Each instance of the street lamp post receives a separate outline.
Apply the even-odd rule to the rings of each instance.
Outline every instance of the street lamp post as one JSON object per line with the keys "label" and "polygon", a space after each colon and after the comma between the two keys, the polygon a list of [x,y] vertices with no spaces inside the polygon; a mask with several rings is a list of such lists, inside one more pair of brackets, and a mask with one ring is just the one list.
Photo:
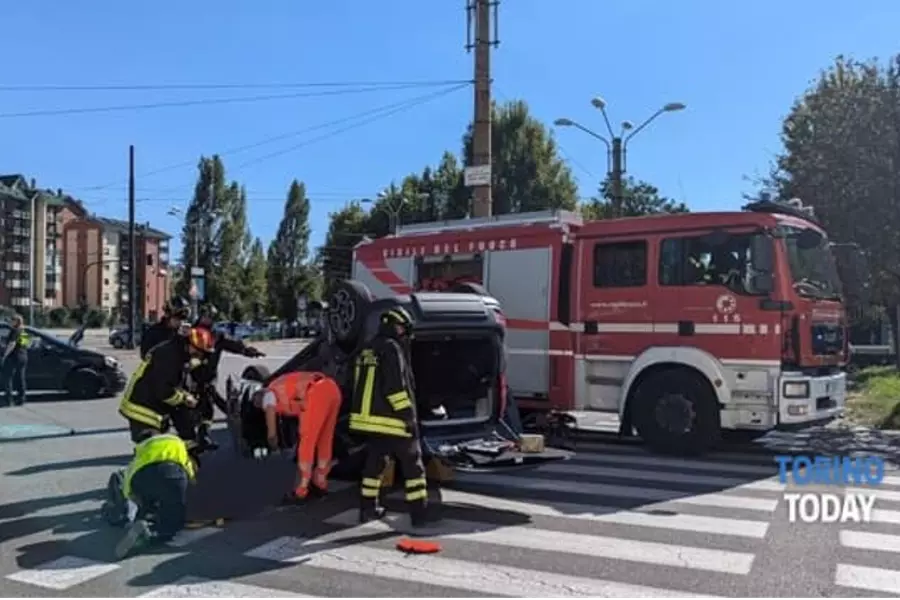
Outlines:
{"label": "street lamp post", "polygon": [[662,114],[666,112],[676,112],[686,108],[685,103],[675,102],[667,103],[646,119],[637,128],[628,120],[621,122],[621,131],[620,135],[615,135],[606,110],[606,101],[600,97],[594,97],[591,102],[593,106],[601,111],[609,134],[609,139],[578,123],[568,118],[560,118],[553,122],[558,127],[574,127],[604,142],[607,148],[607,169],[612,186],[613,206],[614,216],[621,216],[623,201],[623,178],[626,168],[628,142],[636,135]]}
{"label": "street lamp post", "polygon": [[[391,234],[396,234],[401,222],[401,217],[403,208],[409,201],[408,197],[401,195],[391,195],[382,191],[377,194],[377,200],[382,202],[376,208],[381,209],[387,214],[389,221],[389,229]],[[360,201],[361,203],[376,206],[375,201],[369,198],[365,198]],[[426,193],[419,193],[414,196],[418,199],[424,199],[430,196]],[[391,200],[392,197],[398,200]]]}

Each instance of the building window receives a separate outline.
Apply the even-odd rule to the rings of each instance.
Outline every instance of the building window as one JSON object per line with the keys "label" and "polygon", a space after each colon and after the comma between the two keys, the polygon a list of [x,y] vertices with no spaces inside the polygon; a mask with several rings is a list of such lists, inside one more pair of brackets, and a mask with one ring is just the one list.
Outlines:
{"label": "building window", "polygon": [[105,278],[104,281],[104,285],[110,285],[110,280],[107,278]]}
{"label": "building window", "polygon": [[640,287],[647,283],[647,243],[643,241],[596,244],[594,248],[594,286],[602,288]]}
{"label": "building window", "polygon": [[110,296],[108,293],[104,293],[103,296],[103,301],[105,302],[109,302],[110,300]]}
{"label": "building window", "polygon": [[111,252],[110,246],[106,245],[104,247],[104,255],[109,256]]}
{"label": "building window", "polygon": [[109,263],[105,263],[104,266],[104,270],[109,271],[110,269],[110,265]]}
{"label": "building window", "polygon": [[738,294],[756,295],[760,292],[754,290],[752,282],[751,253],[753,234],[730,234],[722,240],[715,240],[710,236],[672,238],[663,240],[660,248],[659,269],[659,284],[665,286],[722,286]]}

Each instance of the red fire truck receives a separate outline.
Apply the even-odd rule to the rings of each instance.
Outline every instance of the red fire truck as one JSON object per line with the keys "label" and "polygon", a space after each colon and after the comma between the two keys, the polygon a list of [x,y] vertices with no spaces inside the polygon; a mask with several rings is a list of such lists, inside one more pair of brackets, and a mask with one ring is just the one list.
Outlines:
{"label": "red fire truck", "polygon": [[508,386],[523,410],[562,410],[585,422],[592,414],[605,413],[623,435],[639,434],[644,441],[662,452],[699,453],[716,444],[722,430],[766,431],[828,421],[843,411],[846,389],[844,367],[848,355],[846,323],[838,275],[826,234],[811,216],[790,206],[760,202],[740,212],[671,214],[587,222],[568,212],[520,214],[406,226],[393,236],[360,243],[354,252],[353,277],[378,297],[428,290],[483,290],[500,302],[507,324]]}

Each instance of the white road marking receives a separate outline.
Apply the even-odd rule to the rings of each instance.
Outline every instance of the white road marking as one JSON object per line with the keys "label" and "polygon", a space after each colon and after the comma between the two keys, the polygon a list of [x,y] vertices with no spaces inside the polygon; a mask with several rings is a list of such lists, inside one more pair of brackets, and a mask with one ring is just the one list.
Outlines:
{"label": "white road marking", "polygon": [[900,511],[875,508],[872,511],[871,521],[876,522],[887,523],[894,524],[900,524]]}
{"label": "white road marking", "polygon": [[[754,554],[632,540],[620,538],[579,534],[518,526],[499,526],[490,524],[453,520],[444,520],[433,529],[435,538],[491,544],[529,550],[541,550],[551,552],[628,561],[701,570],[746,575],[751,571]],[[350,528],[329,535],[332,540],[336,537],[351,539],[367,531],[397,531],[398,515],[391,515],[383,522],[373,522],[357,526],[357,511],[347,511],[324,521],[328,523]],[[423,532],[431,537],[431,531]]]}
{"label": "white road marking", "polygon": [[140,596],[142,598],[266,598],[277,597],[312,598],[317,597],[274,589],[226,581],[198,581],[191,578],[186,578],[178,583],[162,586]]}
{"label": "white road marking", "polygon": [[844,491],[860,494],[871,494],[875,496],[877,501],[900,502],[900,491],[887,490],[879,487],[849,487]]}
{"label": "white road marking", "polygon": [[442,490],[441,495],[443,504],[467,504],[482,509],[516,512],[526,515],[592,521],[602,523],[647,527],[735,536],[761,539],[765,537],[769,522],[761,521],[701,516],[680,513],[672,514],[654,514],[611,507],[546,501],[525,502],[450,490]]}
{"label": "white road marking", "polygon": [[[697,460],[658,456],[618,455],[605,454],[601,452],[594,454],[576,453],[577,462],[597,462],[639,466],[662,467],[669,467],[689,470],[723,472],[738,474],[755,475],[766,477],[770,477],[777,474],[777,467],[773,462],[772,466],[730,463],[707,460]],[[581,450],[581,445],[577,448]]]}
{"label": "white road marking", "polygon": [[625,598],[713,598],[684,592],[519,568],[497,564],[450,559],[434,555],[417,555],[405,556],[396,551],[358,545],[354,546],[324,543],[318,540],[284,537],[250,551],[245,555],[255,558],[287,563],[301,563],[304,567],[319,568],[394,580],[439,586],[472,592],[481,595],[538,598],[554,597],[561,598],[594,597]]}
{"label": "white road marking", "polygon": [[104,575],[118,569],[119,564],[103,563],[75,556],[64,556],[54,560],[40,565],[32,569],[23,570],[6,576],[7,579],[40,587],[62,591]]}
{"label": "white road marking", "polygon": [[181,548],[215,534],[223,531],[222,529],[214,527],[204,527],[196,529],[186,529],[179,532],[168,544],[169,545],[177,548]]}
{"label": "white road marking", "polygon": [[839,534],[841,545],[845,547],[866,550],[900,553],[900,536],[894,535],[847,530],[841,530]]}
{"label": "white road marking", "polygon": [[730,477],[661,471],[645,469],[637,469],[602,466],[589,466],[575,463],[573,464],[550,464],[538,469],[543,473],[581,475],[585,477],[616,477],[637,480],[659,481],[692,485],[703,485],[769,491],[783,491],[786,486],[778,481],[766,479],[757,481],[749,481],[745,478]]}
{"label": "white road marking", "polygon": [[900,595],[900,571],[843,564],[838,564],[836,568],[835,581],[836,585],[889,594]]}
{"label": "white road marking", "polygon": [[539,479],[527,479],[515,476],[491,474],[465,474],[458,477],[459,484],[472,483],[499,488],[535,491],[546,491],[561,494],[563,498],[581,495],[613,497],[697,505],[772,512],[776,509],[779,500],[718,493],[695,495],[685,491],[618,485]]}

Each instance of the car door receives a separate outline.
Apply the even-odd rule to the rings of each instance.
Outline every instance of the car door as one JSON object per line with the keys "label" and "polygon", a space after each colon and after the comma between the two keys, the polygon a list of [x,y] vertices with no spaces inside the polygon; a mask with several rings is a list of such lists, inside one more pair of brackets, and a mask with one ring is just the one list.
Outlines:
{"label": "car door", "polygon": [[68,373],[73,362],[63,346],[32,334],[32,341],[29,350],[29,358],[26,378],[28,389],[33,390],[47,391],[63,389],[66,374]]}

